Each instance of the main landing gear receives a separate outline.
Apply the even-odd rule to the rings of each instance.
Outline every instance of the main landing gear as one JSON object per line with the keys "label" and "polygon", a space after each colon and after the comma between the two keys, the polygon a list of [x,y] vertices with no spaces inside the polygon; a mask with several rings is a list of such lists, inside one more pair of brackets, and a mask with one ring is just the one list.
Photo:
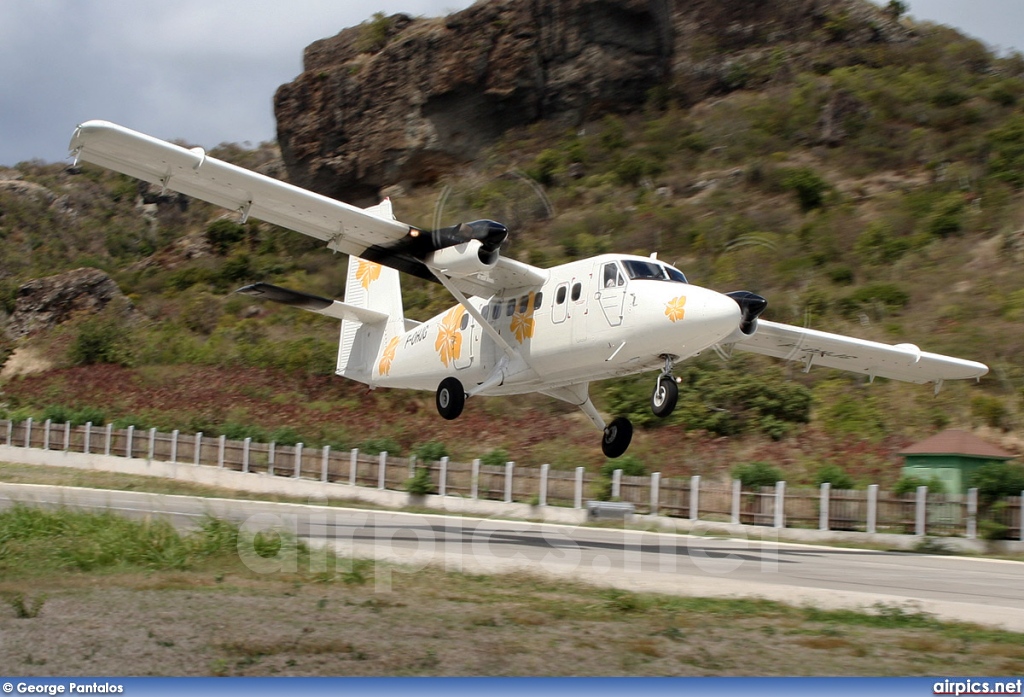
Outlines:
{"label": "main landing gear", "polygon": [[678,385],[672,374],[674,360],[672,356],[664,356],[665,362],[665,367],[659,375],[651,399],[651,408],[653,413],[660,418],[668,417],[675,409],[678,398]]}
{"label": "main landing gear", "polygon": [[459,380],[453,377],[448,377],[441,381],[436,393],[436,405],[439,413],[445,420],[453,420],[458,418],[461,414],[465,405],[466,394],[462,384]]}
{"label": "main landing gear", "polygon": [[605,456],[612,459],[617,458],[625,453],[631,441],[633,429],[630,421],[624,417],[617,417],[609,424],[604,429],[602,441],[602,450]]}

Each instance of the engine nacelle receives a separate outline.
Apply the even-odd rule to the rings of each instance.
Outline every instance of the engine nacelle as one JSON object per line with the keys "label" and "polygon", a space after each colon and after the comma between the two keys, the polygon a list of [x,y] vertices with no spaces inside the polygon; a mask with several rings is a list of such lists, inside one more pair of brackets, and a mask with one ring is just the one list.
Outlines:
{"label": "engine nacelle", "polygon": [[720,342],[720,344],[730,344],[738,342],[755,334],[757,330],[758,320],[755,319],[749,322],[742,322],[740,326],[727,337]]}
{"label": "engine nacelle", "polygon": [[457,277],[464,277],[489,270],[495,266],[499,255],[495,253],[489,254],[483,249],[481,241],[474,239],[463,243],[438,250],[431,253],[425,261],[427,265],[450,276]]}

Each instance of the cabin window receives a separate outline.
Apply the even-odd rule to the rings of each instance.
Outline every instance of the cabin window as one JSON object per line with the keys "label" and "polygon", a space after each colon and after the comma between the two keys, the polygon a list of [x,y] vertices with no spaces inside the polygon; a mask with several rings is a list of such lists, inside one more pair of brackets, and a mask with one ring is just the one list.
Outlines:
{"label": "cabin window", "polygon": [[566,301],[568,286],[562,286],[557,289],[556,294],[556,304],[561,305]]}
{"label": "cabin window", "polygon": [[501,311],[501,302],[497,300],[492,307],[491,314],[491,319],[496,320],[500,317]]}
{"label": "cabin window", "polygon": [[542,304],[543,296],[543,292],[536,292],[534,298],[534,309],[535,311],[540,309]]}
{"label": "cabin window", "polygon": [[511,298],[507,303],[506,310],[506,316],[510,317],[514,314],[517,302],[515,298]]}
{"label": "cabin window", "polygon": [[577,301],[580,299],[582,291],[582,284],[578,282],[572,285],[571,298],[573,301]]}
{"label": "cabin window", "polygon": [[470,317],[468,313],[464,313],[461,320],[460,329],[462,330],[466,330],[469,324]]}
{"label": "cabin window", "polygon": [[628,259],[623,261],[629,278],[633,280],[658,280],[687,283],[685,276],[678,270],[652,261],[630,260]]}
{"label": "cabin window", "polygon": [[525,295],[520,298],[519,305],[519,312],[522,314],[526,313],[529,305],[529,295]]}

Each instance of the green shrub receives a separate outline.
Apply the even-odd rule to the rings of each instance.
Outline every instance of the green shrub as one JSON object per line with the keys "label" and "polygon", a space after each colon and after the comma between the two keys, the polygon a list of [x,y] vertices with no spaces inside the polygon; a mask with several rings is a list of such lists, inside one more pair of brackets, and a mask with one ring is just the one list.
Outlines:
{"label": "green shrub", "polygon": [[369,454],[378,454],[382,452],[386,452],[390,455],[397,456],[401,454],[401,446],[395,439],[388,437],[375,437],[362,442],[359,447],[360,451]]}
{"label": "green shrub", "polygon": [[231,248],[245,238],[245,226],[226,218],[215,221],[208,226],[204,234],[214,253],[221,256],[226,255]]}
{"label": "green shrub", "polygon": [[977,469],[970,478],[969,486],[978,488],[979,502],[986,507],[991,506],[997,499],[1009,496],[1020,496],[1024,489],[1024,466],[1007,462],[992,462]]}
{"label": "green shrub", "polygon": [[772,487],[784,479],[782,472],[777,468],[765,462],[752,462],[738,465],[732,469],[732,477],[741,481],[743,488]]}
{"label": "green shrub", "polygon": [[510,461],[509,453],[504,448],[498,448],[493,450],[492,450],[481,457],[481,464],[491,466],[503,466]]}
{"label": "green shrub", "polygon": [[833,463],[827,463],[820,467],[816,476],[815,482],[819,487],[824,483],[829,483],[832,489],[841,490],[847,490],[855,488],[855,483],[853,479],[847,472],[837,465]]}
{"label": "green shrub", "polygon": [[998,397],[986,395],[977,395],[971,399],[971,413],[974,418],[987,426],[1008,431],[1010,414],[1007,405]]}
{"label": "green shrub", "polygon": [[810,168],[797,168],[786,171],[782,181],[782,186],[786,189],[794,192],[801,208],[804,212],[821,207],[824,203],[824,197],[829,188],[829,184]]}
{"label": "green shrub", "polygon": [[442,458],[449,455],[446,447],[443,443],[436,441],[431,441],[418,445],[413,448],[413,452],[418,460],[427,462],[438,461]]}
{"label": "green shrub", "polygon": [[436,493],[436,490],[434,486],[429,468],[425,467],[417,467],[413,477],[409,478],[405,483],[405,489],[409,494],[419,496]]}
{"label": "green shrub", "polygon": [[615,470],[622,469],[623,475],[630,476],[644,476],[648,474],[647,467],[639,460],[634,456],[628,455],[618,459],[612,460],[607,460],[600,470],[601,477],[611,478]]}
{"label": "green shrub", "polygon": [[928,486],[928,494],[935,493],[946,493],[946,488],[944,483],[938,476],[933,476],[926,479],[912,475],[904,475],[893,487],[892,493],[898,496],[903,496],[907,494],[913,493],[921,486]]}
{"label": "green shrub", "polygon": [[132,359],[129,335],[124,329],[123,324],[111,315],[100,314],[82,322],[69,350],[69,358],[74,365],[114,364],[126,366],[132,364]]}

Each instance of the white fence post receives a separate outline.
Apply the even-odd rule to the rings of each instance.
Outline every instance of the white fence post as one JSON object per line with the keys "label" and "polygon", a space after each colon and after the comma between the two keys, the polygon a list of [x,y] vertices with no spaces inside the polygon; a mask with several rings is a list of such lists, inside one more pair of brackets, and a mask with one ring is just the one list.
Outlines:
{"label": "white fence post", "polygon": [[25,444],[25,448],[31,447],[31,432],[33,420],[30,416],[26,421]]}
{"label": "white fence post", "polygon": [[321,482],[328,482],[328,476],[330,453],[331,449],[329,445],[324,445],[323,449],[321,471]]}
{"label": "white fence post", "polygon": [[660,486],[661,472],[655,472],[651,474],[650,483],[650,512],[652,516],[658,514],[660,494]]}
{"label": "white fence post", "polygon": [[155,444],[156,428],[149,428],[148,441],[147,458],[150,462],[153,460],[155,452]]}
{"label": "white fence post", "polygon": [[63,451],[70,451],[70,434],[71,426],[70,422],[65,422],[64,436]]}
{"label": "white fence post", "polygon": [[133,449],[134,425],[129,425],[127,429],[126,437],[125,458],[132,458],[133,454]]}
{"label": "white fence post", "polygon": [[471,498],[477,501],[479,494],[480,459],[473,459],[471,467]]}
{"label": "white fence post", "polygon": [[201,459],[201,452],[202,444],[203,432],[199,432],[195,434],[194,453],[194,463],[196,466],[200,465]]}
{"label": "white fence post", "polygon": [[540,474],[540,484],[538,500],[540,506],[547,506],[548,481],[550,466],[549,464],[542,464]]}
{"label": "white fence post", "polygon": [[218,439],[218,467],[223,468],[225,464],[226,436],[227,435],[221,434]]}
{"label": "white fence post", "polygon": [[613,499],[621,498],[621,482],[623,471],[622,469],[614,469],[612,476],[612,488],[611,495]]}
{"label": "white fence post", "polygon": [[916,514],[915,535],[923,537],[926,533],[927,507],[928,486],[918,486],[916,493],[916,504],[915,508]]}
{"label": "white fence post", "polygon": [[298,478],[301,476],[302,452],[304,444],[300,442],[295,445],[295,452],[294,469],[293,478]]}
{"label": "white fence post", "polygon": [[91,435],[92,425],[92,421],[85,423],[85,427],[83,443],[83,454],[89,454],[90,448]]}
{"label": "white fence post", "polygon": [[274,473],[276,453],[276,441],[271,441],[268,447],[268,475],[273,475]]}
{"label": "white fence post", "polygon": [[823,532],[829,530],[830,524],[830,482],[823,482],[820,486],[819,528]]}
{"label": "white fence post", "polygon": [[785,528],[785,510],[784,512],[786,481],[780,481],[776,483],[775,492],[775,501],[774,522],[773,527],[777,529]]}
{"label": "white fence post", "polygon": [[504,501],[510,504],[513,500],[513,484],[514,462],[506,462],[506,469],[505,486],[504,497]]}
{"label": "white fence post", "polygon": [[7,431],[6,446],[12,446],[13,430],[13,420],[8,420],[7,425]]}
{"label": "white fence post", "polygon": [[358,458],[359,448],[353,448],[350,452],[350,461],[349,484],[355,487],[357,479]]}
{"label": "white fence post", "polygon": [[250,453],[252,437],[246,437],[243,441],[243,463],[242,472],[247,474],[250,470]]}
{"label": "white fence post", "polygon": [[699,495],[701,478],[700,475],[693,475],[691,478],[690,499],[689,506],[689,517],[691,521],[695,521],[699,519]]}
{"label": "white fence post", "polygon": [[583,488],[585,468],[583,467],[577,467],[576,472],[574,492],[574,509],[582,509],[583,499]]}
{"label": "white fence post", "polygon": [[44,431],[43,450],[49,450],[50,442],[51,423],[51,419],[47,419],[44,423]]}
{"label": "white fence post", "polygon": [[409,457],[408,464],[409,462],[408,471],[408,477],[411,478],[415,476],[417,463],[417,458],[415,454],[414,454]]}
{"label": "white fence post", "polygon": [[386,487],[386,473],[387,459],[388,455],[387,451],[382,451],[379,455],[378,482],[378,490],[384,490]]}
{"label": "white fence post", "polygon": [[867,506],[867,511],[866,532],[874,534],[877,530],[877,506],[879,489],[879,485],[873,484],[868,486],[867,495],[868,495]]}
{"label": "white fence post", "polygon": [[448,467],[449,463],[449,458],[446,456],[440,459],[439,465],[440,469],[439,476],[439,496],[446,496]]}
{"label": "white fence post", "polygon": [[106,426],[105,439],[104,455],[108,456],[111,454],[113,433],[113,424],[109,422]]}
{"label": "white fence post", "polygon": [[740,524],[741,518],[741,499],[742,481],[738,479],[734,479],[732,482],[732,494],[731,517],[732,524]]}
{"label": "white fence post", "polygon": [[1024,542],[1024,491],[1022,491],[1020,495],[1018,513],[1019,539],[1020,541]]}
{"label": "white fence post", "polygon": [[966,535],[967,539],[976,539],[977,535],[978,490],[977,488],[970,488],[967,493],[967,508]]}
{"label": "white fence post", "polygon": [[177,461],[177,457],[179,434],[179,430],[175,428],[172,432],[170,462],[176,465]]}

